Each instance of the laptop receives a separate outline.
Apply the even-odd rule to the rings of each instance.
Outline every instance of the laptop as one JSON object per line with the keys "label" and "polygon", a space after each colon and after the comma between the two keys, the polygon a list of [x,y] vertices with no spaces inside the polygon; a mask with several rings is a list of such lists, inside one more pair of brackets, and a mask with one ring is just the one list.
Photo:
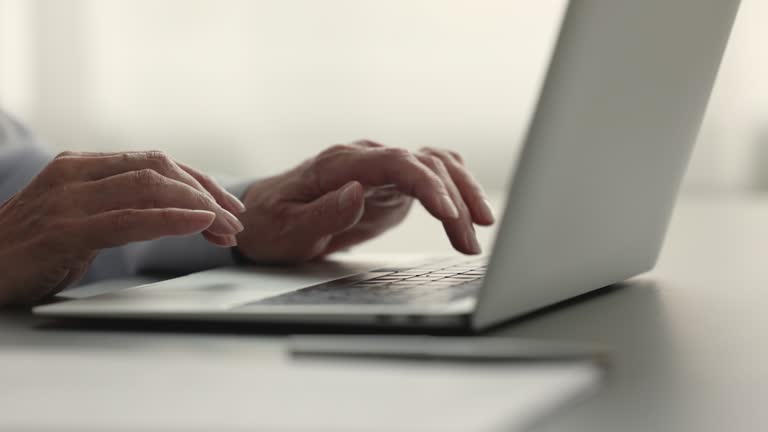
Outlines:
{"label": "laptop", "polygon": [[52,317],[175,320],[408,327],[418,329],[452,328],[478,331],[553,304],[622,281],[652,269],[658,257],[685,169],[692,151],[739,4],[739,0],[654,0],[632,1],[571,0],[566,8],[534,114],[508,188],[506,205],[491,253],[485,257],[455,257],[364,269],[316,267],[300,268],[226,268],[35,308],[35,314]]}

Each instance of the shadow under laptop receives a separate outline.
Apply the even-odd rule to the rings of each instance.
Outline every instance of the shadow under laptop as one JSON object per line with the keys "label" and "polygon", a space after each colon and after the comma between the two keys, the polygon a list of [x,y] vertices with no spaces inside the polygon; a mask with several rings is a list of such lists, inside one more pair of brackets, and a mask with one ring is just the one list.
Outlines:
{"label": "shadow under laptop", "polygon": [[681,357],[687,342],[678,329],[679,323],[674,310],[667,306],[667,298],[677,294],[673,283],[637,278],[610,290],[607,294],[576,300],[577,304],[558,305],[553,315],[546,311],[517,320],[492,332],[497,336],[545,341],[566,340],[597,344],[608,348],[609,366],[602,386],[592,397],[575,406],[563,417],[557,416],[543,420],[537,430],[551,431],[568,430],[589,430],[598,408],[606,430],[625,430],[627,424],[636,425],[646,424],[648,413],[664,419],[661,424],[683,424],[684,417],[688,412],[682,406],[689,401],[683,400],[672,403],[660,394],[670,388],[691,386],[693,378]]}

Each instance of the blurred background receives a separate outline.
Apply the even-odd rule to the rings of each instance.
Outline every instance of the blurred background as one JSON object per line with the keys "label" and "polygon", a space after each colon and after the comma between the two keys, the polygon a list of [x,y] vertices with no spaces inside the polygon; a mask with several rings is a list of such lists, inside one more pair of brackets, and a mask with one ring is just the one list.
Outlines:
{"label": "blurred background", "polygon": [[[565,2],[561,0],[249,0],[0,0],[0,105],[34,129],[55,150],[165,149],[180,159],[212,172],[237,177],[257,177],[280,171],[333,144],[363,138],[403,147],[442,146],[460,150],[488,189],[502,189],[527,125]],[[758,193],[768,188],[768,57],[763,45],[768,36],[768,3],[760,0],[742,0],[742,5],[684,188],[688,194]]]}

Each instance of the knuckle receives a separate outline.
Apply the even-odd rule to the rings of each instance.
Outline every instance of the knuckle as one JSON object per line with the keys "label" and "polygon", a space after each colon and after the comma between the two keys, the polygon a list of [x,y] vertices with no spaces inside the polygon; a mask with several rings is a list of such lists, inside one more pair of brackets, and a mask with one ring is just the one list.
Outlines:
{"label": "knuckle", "polygon": [[394,147],[389,147],[382,150],[387,157],[398,160],[412,161],[414,159],[414,155],[408,150],[404,148]]}
{"label": "knuckle", "polygon": [[283,238],[289,234],[294,226],[295,226],[293,222],[296,220],[298,215],[291,211],[293,209],[289,206],[284,204],[277,204],[271,207],[274,214],[274,220],[276,228],[274,232],[276,233],[278,238]]}
{"label": "knuckle", "polygon": [[429,154],[425,154],[420,157],[421,162],[433,169],[437,169],[441,167],[443,164],[441,159],[437,156],[436,156]]}
{"label": "knuckle", "polygon": [[72,157],[76,155],[76,153],[72,151],[63,151],[56,155],[54,159],[59,159]]}
{"label": "knuckle", "polygon": [[217,209],[219,206],[213,198],[208,194],[197,191],[195,191],[196,200],[200,208],[205,209]]}
{"label": "knuckle", "polygon": [[440,157],[444,162],[454,160],[459,162],[463,162],[462,156],[457,152],[450,150],[428,146],[420,149],[419,153]]}
{"label": "knuckle", "polygon": [[50,162],[48,166],[51,170],[56,171],[62,170],[67,168],[72,162],[71,157],[64,157],[58,156]]}
{"label": "knuckle", "polygon": [[356,150],[352,145],[346,144],[337,144],[329,147],[320,154],[329,155],[340,153],[344,153]]}
{"label": "knuckle", "polygon": [[161,150],[150,150],[145,153],[145,156],[149,159],[164,161],[166,160],[170,160],[169,156],[165,151]]}
{"label": "knuckle", "polygon": [[135,161],[137,157],[136,154],[133,154],[128,152],[124,152],[119,154],[120,159],[125,163],[127,163],[131,161]]}
{"label": "knuckle", "polygon": [[116,232],[120,232],[129,229],[133,224],[136,218],[137,211],[131,209],[118,212],[112,220],[112,227]]}
{"label": "knuckle", "polygon": [[175,163],[169,155],[165,152],[161,150],[148,151],[145,156],[148,161],[154,166],[164,169],[175,168]]}
{"label": "knuckle", "polygon": [[345,155],[356,152],[360,152],[360,148],[349,144],[336,144],[324,150],[312,159],[311,167],[311,171],[317,179],[317,173],[323,171],[328,164],[333,164]]}
{"label": "knuckle", "polygon": [[464,162],[463,156],[459,153],[455,151],[448,151],[449,155],[451,156],[458,161],[462,163]]}
{"label": "knuckle", "polygon": [[211,186],[218,185],[218,184],[214,178],[207,174],[201,173],[197,176],[199,177],[199,182],[203,185],[207,186]]}
{"label": "knuckle", "polygon": [[162,224],[167,225],[171,224],[175,222],[174,217],[174,213],[167,209],[163,209],[165,210],[161,210],[159,214],[159,218]]}
{"label": "knuckle", "polygon": [[369,139],[359,139],[354,142],[354,144],[363,146],[372,147],[382,147],[384,146],[380,143]]}
{"label": "knuckle", "polygon": [[72,168],[71,167],[73,164],[73,158],[69,157],[62,157],[58,156],[50,162],[42,172],[41,175],[46,178],[53,180],[61,179],[69,174]]}
{"label": "knuckle", "polygon": [[141,186],[156,186],[162,184],[163,178],[158,172],[153,169],[141,169],[143,170],[133,171],[133,181],[136,185]]}

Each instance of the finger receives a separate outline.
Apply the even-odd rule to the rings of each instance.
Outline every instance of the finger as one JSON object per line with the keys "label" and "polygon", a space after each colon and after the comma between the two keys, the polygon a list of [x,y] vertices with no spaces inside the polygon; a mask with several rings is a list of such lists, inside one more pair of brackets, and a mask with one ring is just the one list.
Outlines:
{"label": "finger", "polygon": [[465,162],[463,157],[457,152],[448,150],[447,152],[450,157],[451,157],[457,162],[463,166]]}
{"label": "finger", "polygon": [[441,159],[461,194],[462,198],[467,204],[471,213],[474,222],[481,225],[492,225],[495,221],[493,212],[480,184],[477,181],[454,155],[448,152],[431,149],[424,149],[425,153]]}
{"label": "finger", "polygon": [[164,151],[138,151],[116,152],[76,152],[68,151],[59,154],[55,160],[61,162],[66,162],[81,180],[93,181],[132,171],[137,171],[143,169],[152,169],[165,175],[176,175],[180,173],[179,181],[189,181],[191,176],[184,174],[179,168],[177,173],[172,173],[169,167],[176,164]]}
{"label": "finger", "polygon": [[13,304],[30,305],[38,303],[42,300],[52,296],[67,286],[70,276],[73,272],[69,268],[58,266],[53,266],[53,268],[45,268],[47,282],[40,290],[22,290],[18,295],[14,296]]}
{"label": "finger", "polygon": [[181,236],[199,233],[205,230],[214,222],[216,215],[209,211],[170,208],[172,209],[118,210],[102,213],[84,218],[63,235],[81,239],[83,247],[95,250],[121,246],[129,243],[150,240],[168,236]]}
{"label": "finger", "polygon": [[108,156],[126,153],[143,153],[139,151],[115,152],[99,152],[77,151],[65,151],[60,153],[59,153],[57,157],[83,157],[104,156]]}
{"label": "finger", "polygon": [[3,304],[26,305],[32,305],[37,303],[42,299],[50,295],[54,288],[58,287],[68,277],[70,272],[67,268],[54,266],[54,268],[45,269],[45,278],[47,282],[45,286],[40,289],[21,289],[17,292],[11,293],[0,293],[1,294],[12,294],[9,296],[0,296]]}
{"label": "finger", "polygon": [[291,233],[291,237],[296,239],[296,246],[298,250],[309,250],[311,255],[316,255],[326,248],[333,235],[344,231],[355,225],[363,215],[364,209],[364,192],[361,183],[353,181],[334,191],[330,192],[310,203],[303,205],[297,209],[297,218]]}
{"label": "finger", "polygon": [[324,249],[321,255],[329,255],[338,252],[347,250],[352,246],[360,244],[377,237],[379,233],[369,230],[359,230],[353,228],[346,232],[343,232],[336,236],[334,236]]}
{"label": "finger", "polygon": [[405,195],[398,190],[396,186],[391,185],[369,188],[365,192],[365,196],[366,202],[372,202],[378,207],[396,207],[400,206],[407,201],[413,199],[409,196]]}
{"label": "finger", "polygon": [[455,219],[458,215],[458,211],[445,186],[435,173],[425,166],[411,153],[406,150],[393,148],[354,149],[350,147],[354,151],[329,151],[322,153],[315,161],[315,181],[322,192],[335,190],[350,181],[356,180],[367,186],[380,186],[393,184],[401,191],[418,199],[432,215],[441,220]]}
{"label": "finger", "polygon": [[364,139],[360,140],[358,140],[352,143],[352,145],[367,148],[381,148],[385,147],[384,145],[370,140]]}
{"label": "finger", "polygon": [[92,263],[96,256],[94,253],[86,262],[70,269],[66,277],[56,286],[47,293],[44,297],[52,296],[71,286],[78,284],[86,275]]}
{"label": "finger", "polygon": [[208,191],[213,195],[217,202],[222,203],[227,203],[226,208],[231,212],[237,214],[241,214],[245,212],[246,208],[242,201],[222,187],[214,180],[209,176],[183,163],[177,162],[177,165],[186,172]]}
{"label": "finger", "polygon": [[374,238],[393,228],[401,223],[409,212],[414,200],[411,196],[403,194],[394,187],[387,186],[379,188],[370,188],[365,191],[364,213],[360,221],[350,228],[334,236],[323,253],[325,255],[338,251],[346,250],[355,245]]}
{"label": "finger", "polygon": [[75,268],[71,269],[68,275],[65,279],[60,285],[50,292],[50,294],[55,294],[65,289],[70,286],[78,283],[86,274],[88,269],[86,265],[82,265]]}
{"label": "finger", "polygon": [[[210,178],[191,168],[185,170],[175,161],[162,151],[146,151],[142,152],[102,153],[80,153],[68,152],[63,154],[63,158],[77,159],[73,164],[76,168],[81,179],[89,181],[94,181],[133,171],[139,171],[143,169],[151,169],[166,177],[183,183],[213,197],[217,203],[232,213],[238,214],[243,212],[244,208],[242,203]],[[204,179],[205,185],[199,180]]]}
{"label": "finger", "polygon": [[403,221],[408,213],[413,202],[412,197],[406,197],[396,205],[386,203],[382,207],[378,201],[373,201],[366,196],[364,214],[360,221],[350,228],[334,236],[323,253],[328,254],[341,250],[347,249],[355,245],[377,237],[396,226]]}
{"label": "finger", "polygon": [[48,290],[40,296],[40,299],[45,299],[53,296],[67,288],[74,280],[78,275],[76,274],[80,271],[73,269],[69,269],[67,272],[65,277],[55,286]]}
{"label": "finger", "polygon": [[423,154],[418,156],[421,161],[436,173],[438,177],[442,179],[458,210],[459,214],[459,218],[443,221],[444,228],[454,248],[461,252],[468,254],[477,254],[481,253],[481,249],[475,233],[470,212],[468,208],[441,159],[430,155]]}
{"label": "finger", "polygon": [[243,230],[243,225],[236,217],[221,207],[209,196],[183,183],[165,177],[152,170],[143,170],[125,173],[77,186],[83,201],[80,206],[87,214],[94,214],[112,210],[124,209],[176,208],[211,211],[217,215],[216,219],[209,229],[213,234],[224,235],[233,235]]}
{"label": "finger", "polygon": [[238,244],[236,237],[231,235],[228,236],[224,235],[216,235],[207,231],[202,233],[203,237],[212,243],[218,246],[225,248],[229,248],[237,246]]}

